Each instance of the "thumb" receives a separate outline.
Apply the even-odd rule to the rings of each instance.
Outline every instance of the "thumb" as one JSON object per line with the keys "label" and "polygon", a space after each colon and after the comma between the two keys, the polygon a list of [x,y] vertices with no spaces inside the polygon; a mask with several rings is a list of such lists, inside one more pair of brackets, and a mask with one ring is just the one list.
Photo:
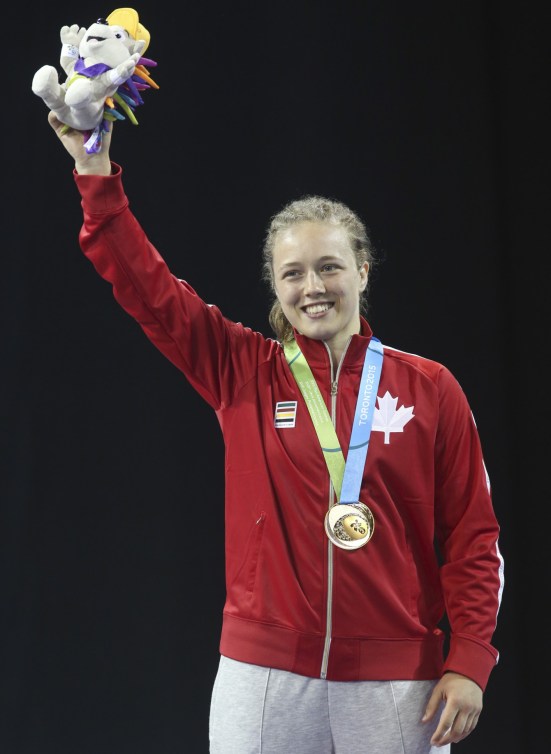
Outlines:
{"label": "thumb", "polygon": [[65,124],[61,122],[53,111],[48,111],[48,121],[50,125],[60,138],[62,134],[67,128]]}

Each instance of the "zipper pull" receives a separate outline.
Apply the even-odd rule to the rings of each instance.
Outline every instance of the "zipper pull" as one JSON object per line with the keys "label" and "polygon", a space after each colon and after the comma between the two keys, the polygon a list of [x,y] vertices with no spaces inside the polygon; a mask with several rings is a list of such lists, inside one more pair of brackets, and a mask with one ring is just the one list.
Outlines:
{"label": "zipper pull", "polygon": [[338,383],[336,380],[331,383],[331,396],[336,396],[337,394],[338,387]]}

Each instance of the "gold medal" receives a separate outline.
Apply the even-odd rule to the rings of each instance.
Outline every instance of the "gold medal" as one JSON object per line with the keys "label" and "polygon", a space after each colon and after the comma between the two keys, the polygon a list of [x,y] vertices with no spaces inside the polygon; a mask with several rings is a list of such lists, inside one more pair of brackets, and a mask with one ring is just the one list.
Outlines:
{"label": "gold medal", "polygon": [[339,503],[332,506],[325,516],[325,529],[328,537],[333,544],[343,549],[350,550],[358,549],[367,543],[374,533],[374,518],[370,509],[364,503],[358,502],[356,503]]}

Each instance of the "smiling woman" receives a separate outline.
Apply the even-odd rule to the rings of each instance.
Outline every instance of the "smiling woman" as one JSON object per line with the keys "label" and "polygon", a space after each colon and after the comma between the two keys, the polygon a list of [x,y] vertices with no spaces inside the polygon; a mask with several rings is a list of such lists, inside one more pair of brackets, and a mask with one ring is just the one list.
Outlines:
{"label": "smiling woman", "polygon": [[[501,599],[503,576],[496,519],[477,429],[463,390],[443,364],[381,344],[365,318],[365,294],[375,257],[363,222],[345,204],[315,196],[293,201],[272,218],[265,237],[263,274],[276,298],[269,316],[277,341],[229,319],[215,306],[205,304],[188,282],[173,274],[128,207],[120,166],[109,159],[110,131],[97,154],[86,154],[81,137],[50,114],[50,123],[75,162],[75,179],[84,215],[80,238],[82,251],[113,289],[114,297],[216,413],[225,443],[226,596],[220,645],[220,663],[213,690],[210,713],[210,752],[216,754],[300,752],[306,754],[390,754],[444,752],[474,731],[481,711],[483,691],[499,654],[491,644]],[[446,616],[450,627],[447,654],[442,627]]]}

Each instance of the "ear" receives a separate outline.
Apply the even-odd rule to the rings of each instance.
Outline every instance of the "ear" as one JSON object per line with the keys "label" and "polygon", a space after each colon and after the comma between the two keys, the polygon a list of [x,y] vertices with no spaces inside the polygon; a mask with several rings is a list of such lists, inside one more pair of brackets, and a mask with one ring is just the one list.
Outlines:
{"label": "ear", "polygon": [[149,45],[150,39],[150,33],[139,21],[139,16],[137,11],[132,8],[119,8],[112,12],[106,19],[109,25],[117,25],[123,27],[133,39],[143,40],[145,43],[143,49],[138,51],[143,53]]}
{"label": "ear", "polygon": [[364,262],[362,266],[361,266],[359,270],[360,280],[360,292],[364,291],[367,285],[368,280],[369,264],[368,262]]}

